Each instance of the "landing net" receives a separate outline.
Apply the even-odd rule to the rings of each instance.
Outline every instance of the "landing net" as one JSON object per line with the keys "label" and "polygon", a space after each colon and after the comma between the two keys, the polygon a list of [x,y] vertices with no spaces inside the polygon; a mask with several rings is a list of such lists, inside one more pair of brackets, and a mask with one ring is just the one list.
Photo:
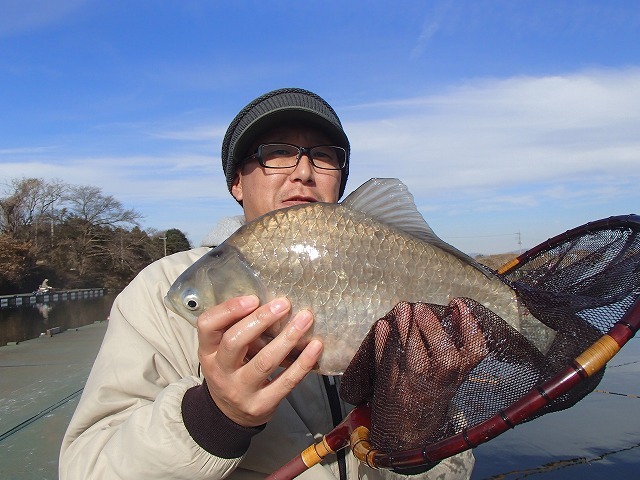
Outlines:
{"label": "landing net", "polygon": [[[521,303],[522,328],[518,330],[489,310],[471,299],[455,299],[448,306],[402,303],[374,325],[343,377],[340,394],[344,400],[355,405],[369,403],[371,407],[370,441],[374,449],[389,453],[418,448],[450,438],[486,421],[516,402],[537,386],[559,374],[577,357],[612,328],[638,301],[640,294],[640,217],[632,215],[593,222],[560,235],[529,251],[497,272],[517,293]],[[540,407],[535,406],[524,421],[572,406],[595,388],[604,373],[603,369],[588,375],[567,392]],[[544,353],[535,347],[538,330],[526,327],[529,314],[556,331],[549,349]],[[472,447],[475,439],[467,439]]]}

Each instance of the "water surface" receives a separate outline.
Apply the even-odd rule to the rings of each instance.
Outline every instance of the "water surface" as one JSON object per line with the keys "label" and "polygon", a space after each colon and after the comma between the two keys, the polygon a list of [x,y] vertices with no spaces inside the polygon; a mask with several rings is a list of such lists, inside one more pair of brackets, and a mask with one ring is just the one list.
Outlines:
{"label": "water surface", "polygon": [[632,338],[610,362],[603,379],[596,389],[572,408],[559,412],[553,413],[519,426],[475,449],[476,465],[472,479],[546,479],[614,480],[640,478],[640,338]]}
{"label": "water surface", "polygon": [[98,321],[107,320],[114,298],[113,294],[101,296],[71,300],[30,304],[13,307],[0,308],[0,347],[10,342],[21,342],[38,337],[54,327],[59,327],[61,331],[73,328],[77,328]]}

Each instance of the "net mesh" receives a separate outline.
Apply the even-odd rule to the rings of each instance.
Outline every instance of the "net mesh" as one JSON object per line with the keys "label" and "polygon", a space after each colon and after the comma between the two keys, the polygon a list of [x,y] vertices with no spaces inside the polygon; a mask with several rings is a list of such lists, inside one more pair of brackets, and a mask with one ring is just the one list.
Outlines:
{"label": "net mesh", "polygon": [[[550,347],[544,354],[535,347],[536,328],[517,330],[491,311],[471,299],[453,299],[447,306],[415,303],[401,303],[373,326],[344,375],[341,384],[341,398],[352,404],[371,403],[371,442],[375,448],[388,453],[421,447],[445,439],[487,419],[513,403],[539,384],[555,375],[617,322],[640,295],[640,225],[630,221],[622,225],[585,228],[541,248],[537,247],[517,268],[507,271],[502,277],[517,293],[523,320],[530,314],[557,332]],[[595,388],[604,373],[603,369],[545,407],[531,418],[570,407]]]}

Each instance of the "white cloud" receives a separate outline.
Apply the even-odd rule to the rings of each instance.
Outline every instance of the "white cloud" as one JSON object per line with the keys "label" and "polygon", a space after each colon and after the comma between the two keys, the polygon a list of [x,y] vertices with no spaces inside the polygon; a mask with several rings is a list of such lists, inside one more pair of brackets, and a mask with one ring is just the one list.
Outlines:
{"label": "white cloud", "polygon": [[8,148],[0,149],[0,159],[1,161],[3,156],[23,155],[30,154],[40,154],[53,151],[59,147],[55,146],[31,146],[29,147],[24,147]]}
{"label": "white cloud", "polygon": [[415,59],[419,57],[427,47],[431,39],[440,29],[442,24],[450,12],[453,3],[449,0],[442,2],[438,2],[433,9],[433,12],[429,12],[426,17],[416,44],[411,53],[411,58]]}
{"label": "white cloud", "polygon": [[113,195],[122,200],[134,203],[141,200],[148,199],[170,203],[176,197],[181,199],[222,196],[226,191],[226,186],[219,181],[214,184],[214,177],[219,165],[212,157],[183,155],[185,156],[151,156],[89,157],[66,158],[62,161],[41,158],[35,161],[2,161],[2,177],[9,178],[33,177],[50,179],[58,178],[70,184],[99,186],[105,193]]}
{"label": "white cloud", "polygon": [[640,175],[640,137],[637,133],[640,122],[640,69],[631,69],[622,71],[596,71],[572,75],[536,78],[519,77],[502,80],[484,80],[469,83],[437,96],[403,99],[398,101],[358,106],[347,111],[353,119],[345,122],[352,143],[353,161],[352,171],[359,177],[379,175],[404,177],[411,183],[414,194],[432,197],[450,189],[505,188],[541,182],[557,182],[571,180],[594,180],[607,175]]}

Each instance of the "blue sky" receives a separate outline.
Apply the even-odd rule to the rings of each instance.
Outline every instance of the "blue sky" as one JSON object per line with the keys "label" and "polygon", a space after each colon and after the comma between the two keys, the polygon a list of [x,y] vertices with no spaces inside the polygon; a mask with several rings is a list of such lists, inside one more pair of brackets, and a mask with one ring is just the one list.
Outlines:
{"label": "blue sky", "polygon": [[358,1],[196,1],[0,0],[0,184],[22,177],[59,178],[69,183],[96,186],[144,215],[143,228],[180,228],[197,245],[220,217],[241,212],[228,193],[220,167],[220,144],[228,123],[245,104],[266,91],[289,86],[308,88],[326,98],[340,115],[353,147],[348,193],[370,177],[396,177],[406,182],[426,220],[443,239],[469,253],[500,253],[530,247],[579,224],[613,215],[640,213],[640,3],[636,1]]}

